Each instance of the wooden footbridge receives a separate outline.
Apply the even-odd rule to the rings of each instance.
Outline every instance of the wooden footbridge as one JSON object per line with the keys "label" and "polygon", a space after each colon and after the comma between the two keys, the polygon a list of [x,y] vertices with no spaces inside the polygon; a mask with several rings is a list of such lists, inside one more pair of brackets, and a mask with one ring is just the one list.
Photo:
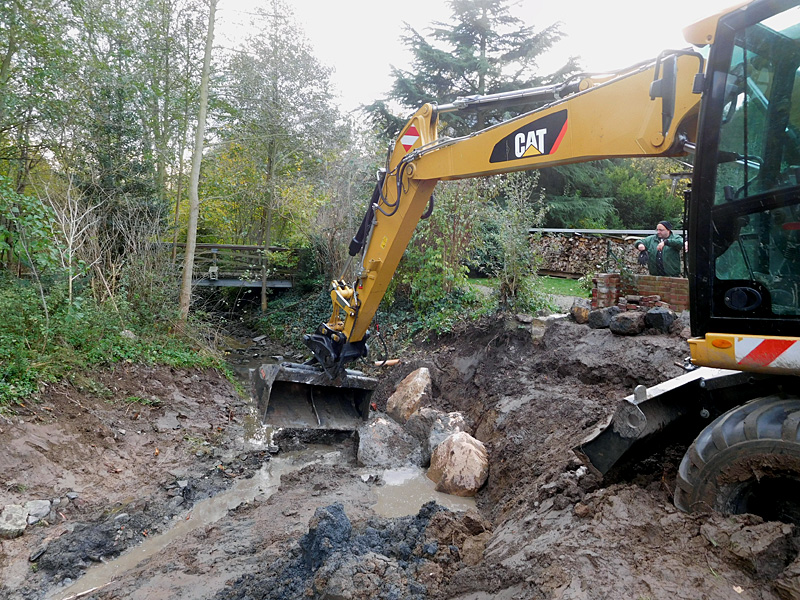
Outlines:
{"label": "wooden footbridge", "polygon": [[[272,246],[267,253],[263,246],[200,243],[196,245],[193,275],[193,285],[204,287],[235,287],[258,288],[264,287],[276,289],[293,287],[295,272],[293,268],[282,266],[288,264],[296,264],[296,250]],[[185,244],[179,244],[177,253],[180,261],[185,250]]]}

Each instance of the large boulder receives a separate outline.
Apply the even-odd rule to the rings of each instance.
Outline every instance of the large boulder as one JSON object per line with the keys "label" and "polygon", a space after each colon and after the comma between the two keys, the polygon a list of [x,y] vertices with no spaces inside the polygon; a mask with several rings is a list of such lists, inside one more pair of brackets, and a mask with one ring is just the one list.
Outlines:
{"label": "large boulder", "polygon": [[376,416],[360,426],[357,431],[358,439],[357,459],[360,465],[370,467],[393,468],[406,465],[410,463],[419,466],[423,466],[421,446],[417,439],[404,431],[401,425],[384,416]]}
{"label": "large boulder", "polygon": [[647,312],[645,316],[645,323],[646,327],[656,330],[661,333],[669,333],[672,325],[677,320],[677,315],[671,309],[662,307],[654,307]]}
{"label": "large boulder", "polygon": [[430,397],[432,384],[429,369],[422,367],[412,372],[400,383],[395,391],[389,398],[387,402],[387,414],[400,424],[406,423],[413,413],[418,410],[422,403]]}
{"label": "large boulder", "polygon": [[10,504],[5,506],[0,515],[0,539],[11,539],[22,536],[27,526],[27,521],[28,511],[21,505]]}
{"label": "large boulder", "polygon": [[423,407],[412,414],[405,426],[405,431],[417,439],[421,443],[422,461],[423,467],[429,464],[433,450],[450,435],[466,430],[466,423],[462,414],[458,412],[444,413],[433,408]]}
{"label": "large boulder", "polygon": [[483,443],[465,432],[460,432],[451,435],[435,448],[432,454],[430,467],[427,474],[428,478],[435,482],[437,491],[463,497],[474,496],[487,480],[489,467],[488,454]]}
{"label": "large boulder", "polygon": [[621,309],[617,306],[613,306],[604,308],[592,311],[588,316],[587,323],[590,328],[597,329],[602,329],[609,328],[611,322],[614,316],[620,313]]}
{"label": "large boulder", "polygon": [[575,298],[569,312],[571,316],[576,323],[583,324],[587,322],[591,309],[591,302],[589,299],[581,298]]}
{"label": "large boulder", "polygon": [[618,335],[637,335],[643,332],[645,328],[645,313],[638,311],[629,311],[619,313],[612,318],[609,327],[610,331]]}

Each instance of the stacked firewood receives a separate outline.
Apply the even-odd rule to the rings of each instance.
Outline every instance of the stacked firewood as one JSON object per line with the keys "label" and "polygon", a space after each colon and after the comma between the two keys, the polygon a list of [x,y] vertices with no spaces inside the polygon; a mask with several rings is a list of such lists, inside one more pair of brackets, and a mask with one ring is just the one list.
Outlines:
{"label": "stacked firewood", "polygon": [[633,248],[634,236],[586,235],[574,233],[543,233],[533,237],[532,242],[537,252],[543,259],[539,269],[541,273],[575,277],[601,272],[619,272],[623,267],[634,273],[646,273],[648,269],[639,265]]}

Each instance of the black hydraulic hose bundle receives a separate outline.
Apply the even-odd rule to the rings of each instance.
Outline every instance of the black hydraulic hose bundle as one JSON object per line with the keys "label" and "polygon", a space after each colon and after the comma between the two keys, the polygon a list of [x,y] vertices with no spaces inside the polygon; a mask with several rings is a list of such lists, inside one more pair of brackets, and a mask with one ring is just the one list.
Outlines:
{"label": "black hydraulic hose bundle", "polygon": [[348,253],[352,257],[356,256],[363,248],[369,233],[374,217],[374,206],[376,206],[382,194],[382,188],[385,177],[385,172],[381,172],[368,206],[366,213],[356,234],[352,239],[349,245]]}

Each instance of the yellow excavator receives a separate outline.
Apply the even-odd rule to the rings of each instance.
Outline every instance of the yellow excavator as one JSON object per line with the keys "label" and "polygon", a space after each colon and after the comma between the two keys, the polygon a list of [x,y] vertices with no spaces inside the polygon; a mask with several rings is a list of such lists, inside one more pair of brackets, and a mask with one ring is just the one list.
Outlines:
{"label": "yellow excavator", "polygon": [[[794,0],[751,0],[685,28],[684,38],[697,49],[667,50],[654,60],[605,75],[580,77],[562,84],[491,95],[461,98],[448,105],[424,104],[408,121],[391,150],[359,230],[350,244],[352,279],[331,282],[332,316],[303,340],[313,354],[312,364],[264,366],[256,377],[256,392],[267,414],[278,385],[289,385],[288,405],[297,405],[298,386],[310,386],[309,413],[283,421],[337,428],[367,417],[373,380],[345,367],[367,354],[368,329],[419,220],[432,208],[432,194],[438,182],[616,157],[694,156],[688,217],[688,263],[691,311],[691,361],[697,368],[660,386],[637,388],[608,421],[574,449],[595,472],[606,476],[646,449],[656,435],[698,434],[680,465],[674,503],[683,510],[716,510],[732,513],[750,512],[800,521],[800,275],[800,9]],[[462,138],[439,137],[439,121],[446,113],[541,103],[543,107]],[[318,400],[329,387],[352,391],[327,417]]]}

